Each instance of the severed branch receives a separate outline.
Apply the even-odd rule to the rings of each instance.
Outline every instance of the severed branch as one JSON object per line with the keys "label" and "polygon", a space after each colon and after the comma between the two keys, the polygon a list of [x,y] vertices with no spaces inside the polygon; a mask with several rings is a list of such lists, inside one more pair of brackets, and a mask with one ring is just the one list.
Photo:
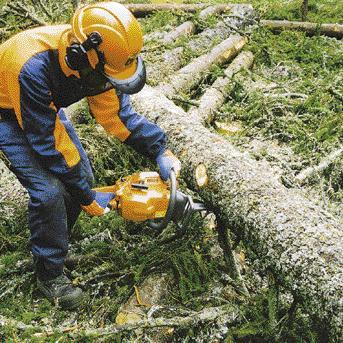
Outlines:
{"label": "severed branch", "polygon": [[323,160],[316,166],[311,167],[307,168],[302,171],[297,175],[296,174],[295,180],[298,184],[302,185],[306,183],[310,178],[316,174],[320,174],[324,172],[327,168],[339,158],[343,155],[343,147],[341,147],[331,153],[328,157]]}
{"label": "severed branch", "polygon": [[[46,7],[42,0],[38,0],[38,2],[43,12],[47,15],[49,19],[52,19],[52,15],[51,14]],[[33,3],[34,5],[34,1],[30,1]]]}
{"label": "severed branch", "polygon": [[178,316],[170,318],[164,318],[164,317],[144,319],[131,324],[119,325],[110,325],[105,328],[96,328],[84,329],[77,327],[59,328],[55,328],[32,325],[28,325],[10,318],[0,315],[0,327],[10,326],[15,328],[20,331],[33,330],[45,334],[47,337],[57,333],[59,334],[68,333],[73,336],[81,335],[84,336],[104,336],[111,335],[123,332],[133,331],[139,329],[145,329],[161,327],[178,327],[183,328],[193,326],[201,323],[214,322],[218,319],[225,317],[226,324],[233,324],[240,320],[242,316],[238,308],[232,305],[224,305],[217,307],[209,307],[197,312],[189,312],[189,315],[184,317]]}
{"label": "severed branch", "polygon": [[10,8],[14,14],[15,14],[23,18],[28,18],[34,23],[42,26],[46,25],[46,22],[38,18],[32,14],[30,12],[26,7],[17,2],[17,3],[14,4],[10,3],[7,4],[8,8]]}
{"label": "severed branch", "polygon": [[314,35],[318,32],[323,35],[326,35],[331,37],[342,38],[343,36],[343,25],[339,24],[320,24],[308,22],[300,22],[281,20],[261,20],[260,25],[269,29],[273,31],[278,32],[285,30],[296,30],[303,31],[310,35]]}
{"label": "severed branch", "polygon": [[229,237],[228,231],[224,223],[218,220],[217,226],[218,234],[218,241],[220,246],[223,251],[224,260],[228,269],[228,272],[235,284],[236,289],[242,294],[248,297],[250,295],[248,289],[247,289],[239,269],[235,258]]}
{"label": "severed branch", "polygon": [[222,6],[214,5],[215,6],[211,6],[207,7],[200,12],[199,14],[199,18],[200,20],[204,20],[208,17],[212,15],[219,14],[220,14],[223,12],[229,10],[227,9],[231,9],[231,7],[227,8]]}

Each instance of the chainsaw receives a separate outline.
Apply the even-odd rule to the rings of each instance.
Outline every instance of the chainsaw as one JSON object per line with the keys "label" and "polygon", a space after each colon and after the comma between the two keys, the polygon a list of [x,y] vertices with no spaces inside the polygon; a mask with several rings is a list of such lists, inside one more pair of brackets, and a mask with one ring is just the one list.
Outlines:
{"label": "chainsaw", "polygon": [[175,172],[172,168],[168,182],[163,181],[157,172],[138,172],[120,179],[112,186],[99,187],[94,190],[104,192],[112,192],[116,196],[110,201],[109,205],[110,209],[115,210],[124,218],[136,222],[146,222],[152,228],[159,232],[165,229],[171,221],[175,223],[179,229],[185,230],[194,212],[205,211],[206,209],[203,203],[197,202],[193,202],[191,196],[185,194],[178,190]]}

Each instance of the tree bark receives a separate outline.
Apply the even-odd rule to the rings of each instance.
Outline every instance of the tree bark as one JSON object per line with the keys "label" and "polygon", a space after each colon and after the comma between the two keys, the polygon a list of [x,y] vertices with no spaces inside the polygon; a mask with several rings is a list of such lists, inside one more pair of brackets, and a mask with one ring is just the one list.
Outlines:
{"label": "tree bark", "polygon": [[320,24],[308,22],[300,22],[281,20],[261,20],[260,23],[262,27],[265,27],[273,31],[278,32],[285,30],[297,30],[305,32],[310,35],[314,35],[317,33],[328,36],[338,38],[343,38],[343,25],[339,24]]}
{"label": "tree bark", "polygon": [[252,53],[248,51],[239,54],[224,71],[226,77],[220,77],[215,81],[211,87],[207,89],[199,101],[199,105],[191,107],[187,113],[192,115],[194,114],[198,115],[203,123],[209,123],[213,120],[213,116],[216,111],[224,104],[226,98],[227,90],[228,85],[230,84],[234,75],[240,71],[245,68],[251,68],[254,58]]}
{"label": "tree bark", "polygon": [[[258,257],[261,268],[265,270],[272,270],[282,284],[306,303],[306,310],[324,320],[331,327],[333,335],[338,335],[342,324],[342,289],[343,269],[342,223],[315,203],[315,199],[307,199],[305,193],[298,189],[289,189],[284,186],[266,161],[256,161],[246,154],[242,153],[222,137],[212,133],[203,126],[198,116],[188,114],[156,90],[146,85],[140,93],[132,96],[133,103],[137,111],[145,115],[164,129],[169,139],[169,146],[183,162],[183,178],[191,188],[200,194],[209,209],[214,211],[227,226],[231,228]],[[195,181],[195,170],[200,163],[207,168],[208,184],[199,189]]]}

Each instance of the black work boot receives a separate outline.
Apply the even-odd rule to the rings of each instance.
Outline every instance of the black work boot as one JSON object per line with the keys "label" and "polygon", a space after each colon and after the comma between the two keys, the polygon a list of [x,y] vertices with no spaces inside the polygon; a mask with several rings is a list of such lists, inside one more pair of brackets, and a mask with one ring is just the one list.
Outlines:
{"label": "black work boot", "polygon": [[74,287],[69,279],[63,274],[53,279],[49,280],[41,280],[37,277],[37,288],[51,301],[58,305],[64,309],[74,309],[80,306],[84,302],[85,298],[84,294],[80,288]]}

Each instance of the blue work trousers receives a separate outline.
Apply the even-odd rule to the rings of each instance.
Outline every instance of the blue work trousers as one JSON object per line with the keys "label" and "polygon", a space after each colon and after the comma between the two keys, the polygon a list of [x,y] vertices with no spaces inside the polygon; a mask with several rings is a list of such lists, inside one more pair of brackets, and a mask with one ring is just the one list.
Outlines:
{"label": "blue work trousers", "polygon": [[[8,120],[0,120],[0,151],[2,151],[10,162],[10,169],[29,193],[30,199],[28,206],[28,214],[29,226],[31,234],[31,249],[37,274],[40,279],[47,280],[62,274],[64,262],[68,249],[68,233],[72,228],[80,212],[80,206],[79,201],[71,196],[57,176],[52,174],[39,160],[35,153],[30,147],[28,142],[22,130],[15,119]],[[90,164],[87,156],[69,121],[64,121],[69,135],[73,135],[73,140],[80,152],[82,168],[84,168],[90,187],[93,181],[93,176]]]}

